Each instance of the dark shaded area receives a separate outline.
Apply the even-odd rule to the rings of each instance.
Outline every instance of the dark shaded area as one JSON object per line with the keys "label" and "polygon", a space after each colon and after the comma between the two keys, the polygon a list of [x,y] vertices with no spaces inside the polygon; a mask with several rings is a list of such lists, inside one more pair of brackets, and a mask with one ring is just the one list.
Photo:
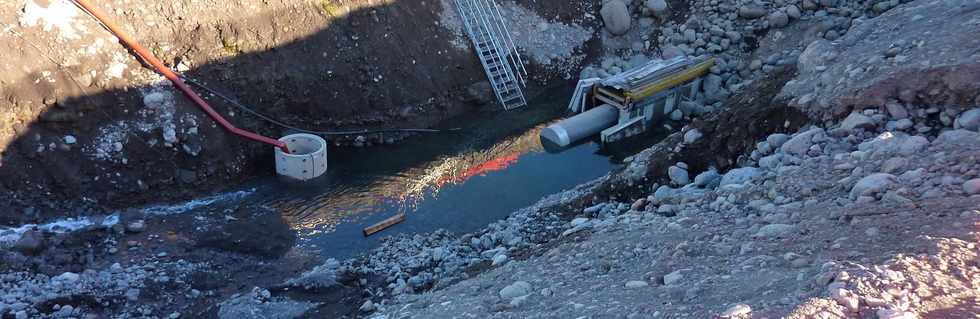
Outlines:
{"label": "dark shaded area", "polygon": [[[167,65],[177,65],[180,60],[215,56],[215,42],[232,57],[209,63],[195,62],[186,75],[265,113],[297,126],[320,130],[360,128],[428,127],[444,119],[467,112],[500,110],[495,103],[476,105],[469,87],[485,79],[479,63],[471,51],[456,50],[447,40],[453,36],[435,23],[442,9],[439,1],[406,0],[358,10],[342,16],[323,8],[316,16],[333,21],[324,29],[306,38],[277,47],[268,47],[259,30],[284,30],[308,15],[288,10],[185,30],[175,27],[176,39],[159,40],[175,47],[158,55]],[[164,202],[196,197],[255,176],[270,174],[272,147],[234,137],[218,127],[182,95],[174,91],[176,112],[174,118],[179,142],[165,149],[160,127],[142,133],[134,128],[124,136],[122,158],[106,161],[93,158],[82,146],[94,144],[102,129],[120,121],[133,122],[142,106],[145,87],[129,87],[123,79],[111,84],[102,92],[92,93],[101,83],[86,88],[76,79],[87,70],[75,67],[55,72],[56,84],[27,79],[0,89],[0,107],[44,109],[42,115],[30,124],[14,126],[17,135],[0,154],[0,210],[0,225],[14,225],[68,216],[81,216],[152,202]],[[232,108],[227,102],[204,97],[236,126],[276,138],[287,131]],[[582,16],[575,8],[555,3],[530,3],[545,16],[569,19]],[[405,134],[364,135],[366,145],[396,143]],[[138,39],[152,50],[157,47],[156,39]],[[76,137],[78,142],[70,146],[62,140],[67,134]],[[332,140],[335,144],[345,144],[356,135]],[[194,115],[194,123],[185,122],[185,115]],[[196,123],[197,134],[186,132]],[[527,95],[532,95],[540,89],[531,87]],[[320,10],[313,6],[303,10]]]}
{"label": "dark shaded area", "polygon": [[197,237],[196,246],[200,248],[211,249],[248,255],[269,259],[279,258],[295,245],[297,238],[296,234],[289,226],[278,212],[266,208],[256,207],[241,207],[234,215],[235,219],[226,224],[215,227],[211,227]]}

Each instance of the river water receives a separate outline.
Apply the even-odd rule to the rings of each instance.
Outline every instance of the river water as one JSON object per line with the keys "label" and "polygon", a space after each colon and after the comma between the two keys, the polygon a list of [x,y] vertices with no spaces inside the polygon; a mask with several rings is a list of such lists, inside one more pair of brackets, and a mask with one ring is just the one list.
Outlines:
{"label": "river water", "polygon": [[[459,233],[475,231],[539,200],[544,196],[565,190],[604,175],[621,164],[617,158],[603,154],[597,143],[587,142],[556,153],[545,152],[537,133],[561,115],[567,102],[565,98],[550,98],[546,95],[520,110],[472,115],[447,121],[445,127],[461,127],[460,131],[414,137],[396,145],[357,149],[330,149],[327,175],[311,182],[299,183],[270,178],[254,182],[255,192],[243,200],[260,202],[279,211],[300,236],[300,244],[319,251],[324,257],[345,258],[364,252],[378,245],[380,237],[401,233],[420,233],[443,229]],[[363,236],[362,229],[398,213],[407,213],[405,221],[367,238]]]}

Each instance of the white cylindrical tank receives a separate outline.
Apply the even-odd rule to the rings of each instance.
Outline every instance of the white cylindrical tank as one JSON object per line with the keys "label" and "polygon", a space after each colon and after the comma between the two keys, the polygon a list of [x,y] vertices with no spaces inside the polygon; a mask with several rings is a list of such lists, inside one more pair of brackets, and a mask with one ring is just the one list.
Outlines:
{"label": "white cylindrical tank", "polygon": [[596,134],[603,130],[616,124],[618,120],[619,113],[617,108],[607,104],[604,104],[549,126],[541,131],[540,136],[542,143],[557,148],[564,148],[580,140]]}
{"label": "white cylindrical tank", "polygon": [[309,180],[320,176],[327,171],[327,144],[325,140],[319,136],[305,133],[287,135],[279,139],[286,144],[290,153],[283,152],[281,148],[275,148],[276,164],[276,168],[277,174],[291,178],[301,180]]}

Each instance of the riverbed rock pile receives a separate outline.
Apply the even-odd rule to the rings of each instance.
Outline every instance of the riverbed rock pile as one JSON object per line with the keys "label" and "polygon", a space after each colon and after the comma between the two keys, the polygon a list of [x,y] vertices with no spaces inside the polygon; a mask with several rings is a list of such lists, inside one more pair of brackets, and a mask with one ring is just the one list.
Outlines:
{"label": "riverbed rock pile", "polygon": [[[201,292],[190,288],[191,280],[190,275],[203,265],[179,261],[149,261],[138,265],[126,266],[115,263],[103,269],[89,269],[79,272],[65,272],[54,275],[31,272],[5,272],[0,277],[0,316],[14,318],[82,318],[88,315],[95,315],[109,309],[122,316],[137,317],[152,315],[160,315],[159,309],[145,303],[146,298],[155,298],[143,295],[145,290],[156,291],[147,286],[163,286],[180,287],[189,294],[194,294],[195,298],[201,296]],[[163,315],[178,318],[181,313],[170,313]]]}
{"label": "riverbed rock pile", "polygon": [[809,42],[797,62],[800,76],[786,85],[781,94],[793,105],[808,113],[813,118],[824,120],[845,117],[855,108],[876,107],[883,111],[887,110],[897,123],[891,125],[906,127],[912,121],[916,130],[926,132],[933,124],[921,122],[930,117],[930,122],[941,121],[943,126],[949,126],[964,106],[975,105],[980,85],[980,54],[974,49],[979,46],[980,20],[977,16],[980,5],[975,1],[915,1],[889,11],[871,20],[858,19],[849,24],[849,31],[838,39],[823,39]]}
{"label": "riverbed rock pile", "polygon": [[[860,2],[856,1],[757,1],[707,0],[684,3],[659,0],[641,1],[610,0],[604,2],[602,16],[605,29],[603,40],[605,58],[597,64],[583,69],[581,77],[607,77],[640,65],[652,58],[668,58],[680,55],[697,56],[707,55],[717,60],[703,84],[704,96],[695,101],[686,101],[691,107],[683,108],[674,115],[670,109],[663,113],[673,120],[687,119],[723,107],[722,103],[727,97],[777,69],[796,64],[811,41],[822,38],[826,42],[838,40],[852,28],[895,7],[899,1]],[[876,28],[877,24],[865,24],[860,29]],[[964,37],[966,33],[950,32],[954,37]],[[804,91],[810,83],[801,83],[799,88]],[[766,50],[757,49],[768,41]]]}
{"label": "riverbed rock pile", "polygon": [[[841,122],[829,128],[807,127],[794,134],[775,134],[759,142],[754,161],[721,175],[719,187],[659,187],[655,193],[630,203],[613,201],[584,209],[554,241],[558,244],[528,259],[512,262],[434,293],[401,298],[398,305],[389,306],[376,318],[442,317],[446,314],[470,313],[480,317],[555,317],[606,316],[644,317],[655,313],[694,317],[745,316],[916,318],[937,311],[968,315],[978,292],[974,279],[978,276],[975,226],[980,220],[980,162],[980,132],[947,126],[928,133],[904,133],[885,130],[883,125],[847,128]],[[597,219],[593,212],[608,207],[627,208]]]}

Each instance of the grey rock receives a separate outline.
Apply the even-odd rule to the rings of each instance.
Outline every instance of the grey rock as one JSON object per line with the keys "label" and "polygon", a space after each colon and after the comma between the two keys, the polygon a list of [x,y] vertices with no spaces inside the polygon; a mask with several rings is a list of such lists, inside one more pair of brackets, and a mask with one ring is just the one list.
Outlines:
{"label": "grey rock", "polygon": [[795,226],[787,224],[769,224],[760,228],[752,237],[762,238],[785,237],[795,230]]}
{"label": "grey rock", "polygon": [[519,297],[527,295],[531,293],[532,286],[528,282],[522,281],[517,281],[512,284],[505,287],[499,291],[499,296],[504,299],[510,299]]}
{"label": "grey rock", "polygon": [[873,195],[871,194],[882,192],[890,188],[895,185],[897,181],[897,177],[891,174],[883,173],[875,173],[861,178],[852,188],[849,195],[851,199],[857,199],[858,196]]}
{"label": "grey rock", "polygon": [[962,113],[956,120],[956,125],[960,128],[976,132],[980,130],[980,109],[973,109]]}
{"label": "grey rock", "polygon": [[895,129],[900,130],[905,130],[910,128],[914,126],[914,124],[910,119],[906,118],[902,119],[900,119],[896,121],[895,122]]}
{"label": "grey rock", "polygon": [[669,286],[672,285],[679,283],[684,278],[683,271],[686,271],[684,270],[678,270],[668,274],[663,277],[664,283],[664,284]]}
{"label": "grey rock", "polygon": [[639,281],[636,280],[632,281],[628,281],[625,285],[626,288],[633,289],[639,288],[646,287],[649,285],[646,281]]}
{"label": "grey rock", "polygon": [[679,109],[674,109],[670,114],[670,119],[674,121],[679,121],[683,119],[683,112]]}
{"label": "grey rock", "polygon": [[977,145],[975,144],[980,142],[980,135],[979,133],[963,129],[959,129],[957,130],[951,130],[941,133],[933,142],[933,144],[943,144],[961,146]]}
{"label": "grey rock", "polygon": [[715,169],[710,169],[697,175],[694,180],[694,185],[709,188],[717,187],[721,180],[721,176]]}
{"label": "grey rock", "polygon": [[797,156],[804,156],[813,143],[813,138],[822,137],[825,133],[822,128],[815,128],[805,132],[797,134],[781,145],[780,150],[786,153]]}
{"label": "grey rock", "polygon": [[785,10],[786,14],[792,19],[798,19],[801,17],[801,13],[800,9],[796,6],[795,5],[791,5],[785,8]]}
{"label": "grey rock", "polygon": [[844,119],[841,124],[841,127],[848,130],[860,129],[869,130],[873,129],[875,125],[874,121],[869,117],[857,112],[853,112]]}
{"label": "grey rock", "polygon": [[895,119],[904,119],[908,117],[908,113],[903,105],[896,101],[890,101],[885,104],[886,109],[890,116]]}
{"label": "grey rock", "polygon": [[287,299],[269,300],[262,302],[257,302],[251,294],[242,294],[233,297],[219,305],[218,316],[219,319],[257,319],[261,318],[280,319],[298,318],[318,304],[313,303],[294,301]]}
{"label": "grey rock", "polygon": [[45,244],[43,232],[35,229],[31,229],[23,233],[19,239],[14,243],[12,249],[26,255],[34,255],[43,251]]}
{"label": "grey rock", "polygon": [[370,312],[375,310],[375,306],[373,302],[370,300],[366,300],[358,309],[362,312]]}
{"label": "grey rock", "polygon": [[784,143],[790,139],[790,135],[780,133],[776,133],[769,136],[768,136],[766,140],[773,149],[781,147]]}
{"label": "grey rock", "polygon": [[605,25],[607,31],[614,35],[621,35],[626,33],[630,29],[631,23],[631,17],[625,3],[619,0],[612,0],[604,3],[600,10],[600,14]]}
{"label": "grey rock", "polygon": [[145,230],[145,221],[141,219],[140,220],[136,220],[126,224],[126,231],[134,233],[139,233]]}
{"label": "grey rock", "polygon": [[894,173],[899,171],[907,165],[909,161],[903,157],[895,157],[887,160],[882,164],[881,171],[885,173]]}
{"label": "grey rock", "polygon": [[798,59],[798,67],[801,73],[811,73],[816,71],[819,67],[824,65],[827,54],[833,52],[833,46],[829,41],[823,40],[815,40],[809,44],[806,48],[800,55]]}
{"label": "grey rock", "polygon": [[721,179],[720,186],[735,184],[743,184],[760,175],[761,173],[758,168],[752,167],[745,167],[733,169],[726,173]]}
{"label": "grey rock", "polygon": [[766,15],[767,11],[765,7],[758,5],[752,4],[741,6],[738,10],[738,16],[745,19],[753,19],[762,17]]}
{"label": "grey rock", "polygon": [[703,135],[698,129],[691,129],[684,134],[683,139],[684,143],[687,144],[692,144],[699,140]]}
{"label": "grey rock", "polygon": [[770,27],[779,28],[785,27],[789,22],[789,17],[786,12],[780,11],[776,11],[769,15],[768,19]]}
{"label": "grey rock", "polygon": [[659,17],[664,17],[668,10],[667,4],[665,0],[648,0],[644,2],[645,7]]}
{"label": "grey rock", "polygon": [[976,178],[967,181],[962,184],[963,189],[965,193],[972,195],[976,194],[980,194],[980,178]]}

